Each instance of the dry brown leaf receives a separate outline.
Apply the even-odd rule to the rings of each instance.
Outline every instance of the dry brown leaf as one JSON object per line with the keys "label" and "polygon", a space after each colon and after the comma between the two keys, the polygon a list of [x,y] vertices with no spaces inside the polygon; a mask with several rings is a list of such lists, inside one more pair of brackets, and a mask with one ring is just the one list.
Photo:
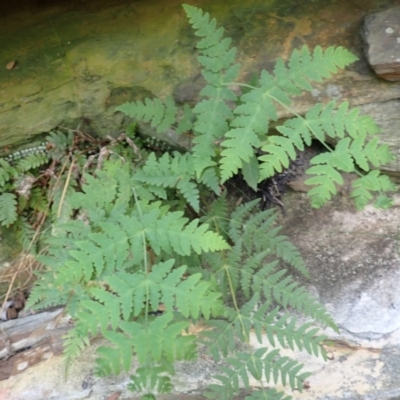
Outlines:
{"label": "dry brown leaf", "polygon": [[17,61],[13,60],[11,61],[9,61],[6,65],[6,69],[9,70],[13,70],[11,69],[15,68],[15,67],[17,63]]}

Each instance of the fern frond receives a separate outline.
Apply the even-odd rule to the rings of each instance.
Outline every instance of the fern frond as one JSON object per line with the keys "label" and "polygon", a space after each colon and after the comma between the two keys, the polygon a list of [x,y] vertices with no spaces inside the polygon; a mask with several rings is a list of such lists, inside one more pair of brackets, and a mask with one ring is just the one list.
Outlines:
{"label": "fern frond", "polygon": [[18,218],[13,225],[13,227],[15,230],[17,239],[24,249],[28,249],[29,245],[30,246],[35,233],[35,231],[25,217],[21,216]]}
{"label": "fern frond", "polygon": [[[121,323],[123,332],[113,331],[109,331],[105,332],[105,337],[114,347],[102,346],[96,350],[99,356],[96,360],[97,367],[96,372],[101,376],[120,373],[122,365],[122,370],[127,371],[130,369],[132,361],[132,355],[137,352],[140,364],[145,365],[136,371],[137,375],[132,376],[132,388],[139,390],[143,389],[144,382],[148,383],[148,379],[152,377],[152,383],[145,388],[148,390],[154,389],[154,385],[159,383],[163,385],[170,381],[159,381],[159,374],[161,371],[172,375],[174,371],[172,365],[173,360],[194,360],[196,356],[196,349],[193,336],[181,336],[180,334],[186,324],[184,323],[172,323],[169,315],[164,315],[151,321],[142,325],[138,323],[125,321]],[[149,369],[146,367],[149,363],[153,367]],[[169,389],[172,387],[168,386],[161,390]]]}
{"label": "fern frond", "polygon": [[[193,354],[196,353],[195,346],[195,337],[192,335],[181,336],[181,332],[188,327],[188,322],[184,321],[178,322],[173,322],[173,314],[167,312],[160,316],[150,320],[148,324],[140,324],[136,322],[128,321],[121,322],[120,327],[124,333],[129,336],[133,347],[137,356],[139,363],[144,364],[148,361],[149,357],[156,362],[161,361],[164,357],[171,362],[175,360],[183,360],[187,357],[193,360]],[[118,342],[113,345],[119,346]]]}
{"label": "fern frond", "polygon": [[[254,155],[254,149],[259,148],[261,144],[260,137],[264,135],[268,132],[269,125],[268,120],[277,120],[277,116],[274,104],[268,94],[268,90],[273,90],[272,81],[269,85],[259,88],[255,88],[241,96],[240,100],[242,104],[236,107],[234,111],[235,117],[232,121],[230,126],[232,127],[225,135],[225,139],[221,144],[224,149],[221,153],[220,167],[221,169],[221,179],[223,183],[241,168],[243,163],[249,163]],[[269,73],[262,71],[262,78]]]}
{"label": "fern frond", "polygon": [[[199,200],[199,191],[196,184],[193,182],[194,178],[194,172],[193,159],[189,153],[183,154],[174,151],[173,156],[165,152],[161,158],[157,159],[154,153],[151,152],[142,168],[136,172],[134,178],[141,182],[154,186],[166,188],[176,188],[197,213],[200,207]],[[150,186],[148,190],[152,190]]]}
{"label": "fern frond", "polygon": [[31,291],[27,302],[26,307],[33,310],[40,310],[56,306],[65,305],[68,299],[68,293],[62,292],[59,288],[54,285],[53,279],[53,274],[48,273],[44,275],[39,275],[40,281],[34,285]]}
{"label": "fern frond", "polygon": [[234,116],[226,101],[236,101],[236,94],[226,85],[235,79],[239,71],[239,65],[233,65],[236,54],[236,48],[230,48],[231,39],[222,39],[224,28],[216,28],[216,19],[210,19],[209,14],[193,6],[183,5],[185,11],[191,24],[195,30],[195,34],[203,38],[196,44],[200,52],[199,61],[203,66],[203,75],[208,83],[200,94],[207,97],[195,106],[193,112],[197,118],[193,126],[195,135],[193,151],[194,163],[197,177],[200,178],[203,171],[207,168],[216,165],[214,160],[216,149],[215,142],[222,138],[229,128],[227,121]]}
{"label": "fern frond", "polygon": [[230,353],[236,351],[235,342],[235,333],[230,322],[221,319],[221,320],[211,319],[213,320],[206,321],[206,325],[214,329],[210,330],[205,330],[201,332],[201,335],[198,341],[206,346],[213,359],[217,362],[221,360],[221,356],[226,357]]}
{"label": "fern frond", "polygon": [[338,329],[334,321],[325,308],[302,287],[298,283],[294,282],[290,276],[285,276],[287,271],[283,270],[273,272],[274,264],[272,263],[263,267],[254,274],[252,281],[252,289],[253,293],[263,293],[266,299],[273,299],[284,308],[291,307],[299,312],[336,330]]}
{"label": "fern frond", "polygon": [[80,307],[76,316],[80,321],[81,324],[85,326],[86,331],[93,336],[96,336],[99,330],[105,337],[106,332],[109,327],[114,330],[117,328],[120,322],[120,304],[118,296],[115,295],[99,287],[89,288],[89,292],[92,298],[81,302]]}
{"label": "fern frond", "polygon": [[254,212],[254,208],[258,202],[258,199],[240,206],[232,213],[229,225],[229,234],[231,239],[235,242],[242,241],[246,255],[257,254],[266,251],[266,254],[274,254],[295,268],[305,276],[309,276],[305,263],[298,250],[292,243],[288,241],[286,236],[278,235],[281,228],[275,226],[276,213],[272,210],[267,210],[260,212]]}
{"label": "fern frond", "polygon": [[108,276],[104,279],[114,290],[125,294],[121,297],[123,316],[128,317],[133,309],[133,315],[137,316],[144,311],[145,304],[149,304],[150,308],[154,311],[158,309],[159,303],[163,303],[167,310],[178,309],[180,313],[186,317],[199,318],[200,314],[207,319],[212,315],[216,316],[221,308],[220,294],[210,291],[210,283],[204,281],[200,281],[201,274],[193,274],[188,279],[183,279],[186,270],[186,266],[182,266],[172,269],[174,265],[174,260],[170,260],[152,266],[152,270],[148,275],[141,272],[130,274],[123,272]]}
{"label": "fern frond", "polygon": [[[294,50],[288,64],[289,68],[284,65],[283,61],[278,61],[274,69],[275,77],[263,69],[259,81],[260,87],[255,88],[241,96],[240,103],[234,111],[235,116],[230,125],[232,129],[227,132],[221,146],[225,148],[221,154],[221,178],[223,182],[227,180],[254,157],[254,149],[261,147],[260,138],[266,137],[269,127],[269,120],[277,121],[276,106],[281,105],[287,107],[292,103],[287,94],[301,94],[302,90],[312,90],[309,80],[320,82],[323,77],[329,77],[332,72],[336,72],[338,66],[342,68],[357,59],[351,53],[340,47],[336,48],[330,47],[324,53],[319,46],[314,51],[313,58],[305,45],[300,51]],[[268,138],[268,143],[262,147],[262,151],[269,154],[260,158],[262,162],[260,181],[274,175],[274,171],[281,172],[282,166],[287,167],[290,159],[296,158],[295,147],[301,150],[304,148],[302,134],[309,143],[309,134],[305,130],[301,123],[297,123],[302,129],[295,131],[295,137],[282,137],[272,136]]]}
{"label": "fern frond", "polygon": [[396,190],[396,186],[390,181],[389,177],[385,175],[381,175],[379,171],[375,170],[368,173],[368,174],[354,181],[352,185],[353,189],[350,196],[354,199],[355,204],[358,209],[361,209],[370,202],[373,197],[372,192],[379,192],[392,191]]}
{"label": "fern frond", "polygon": [[215,277],[218,281],[223,292],[223,293],[227,293],[234,298],[236,296],[236,292],[239,286],[240,274],[240,264],[242,256],[242,242],[237,242],[230,250],[225,257],[221,257],[221,263],[216,265],[220,268],[215,272]]}
{"label": "fern frond", "polygon": [[245,387],[249,389],[249,380],[248,375],[250,374],[257,380],[261,381],[264,377],[269,382],[277,384],[280,380],[285,386],[288,382],[292,389],[302,391],[302,385],[304,381],[311,374],[306,372],[300,373],[303,365],[286,357],[281,357],[278,350],[269,351],[265,348],[261,348],[251,353],[237,352],[234,357],[226,358],[227,366],[220,367],[222,374],[215,376],[221,383],[221,385],[209,385],[210,392],[206,393],[208,398],[216,398],[226,400],[232,399],[234,395],[239,391],[240,380],[243,382]]}
{"label": "fern frond", "polygon": [[226,239],[227,239],[228,235],[229,221],[229,212],[228,205],[226,200],[226,196],[227,192],[225,192],[215,200],[214,200],[206,214],[206,215],[200,218],[200,223],[206,223],[210,226],[212,230],[216,232]]}
{"label": "fern frond", "polygon": [[156,254],[160,254],[161,249],[170,254],[172,250],[181,255],[190,255],[192,250],[198,254],[202,252],[222,250],[230,247],[224,239],[217,234],[208,230],[208,224],[199,225],[199,220],[195,219],[188,223],[188,219],[183,217],[183,212],[169,212],[156,218],[156,210],[151,214],[144,215],[142,222],[145,227],[146,236],[150,243]]}
{"label": "fern frond", "polygon": [[41,212],[46,212],[48,208],[48,201],[45,195],[45,192],[39,187],[33,187],[30,193],[29,205],[33,210]]}
{"label": "fern frond", "polygon": [[84,349],[90,345],[90,342],[86,332],[81,332],[79,325],[74,328],[70,329],[67,333],[63,338],[64,342],[63,343],[64,347],[65,365],[67,372],[71,365],[74,360],[82,353]]}
{"label": "fern frond", "polygon": [[[155,363],[150,366],[141,367],[136,370],[134,375],[131,376],[131,381],[128,385],[128,389],[135,392],[152,391],[156,393],[171,393],[173,386],[170,376],[174,374],[174,370],[173,365],[164,360],[162,363]],[[155,400],[155,397],[148,398],[152,400]],[[142,399],[146,399],[143,396]]]}
{"label": "fern frond", "polygon": [[181,119],[179,119],[177,127],[177,130],[176,130],[178,134],[184,133],[192,130],[193,128],[193,124],[194,116],[192,108],[191,108],[186,104],[184,104],[182,111],[182,115]]}
{"label": "fern frond", "polygon": [[[368,162],[375,162],[381,165],[391,160],[391,155],[387,146],[381,146],[377,148],[377,140],[373,139],[363,148],[362,145],[366,135],[362,132],[362,136],[358,137],[352,142],[350,136],[340,140],[333,151],[329,153],[323,153],[313,158],[311,162],[314,166],[308,169],[305,173],[318,175],[309,179],[304,183],[316,186],[307,193],[311,198],[312,206],[318,208],[331,198],[337,191],[336,184],[342,185],[343,181],[342,177],[338,171],[350,172],[355,170],[354,161],[365,171],[369,171],[369,167]],[[363,182],[370,182],[364,186],[361,182],[360,189],[354,197],[359,197],[361,201],[356,204],[360,207],[371,199],[371,195],[367,195],[365,190],[368,186],[377,191],[385,191],[392,190],[393,186],[386,177],[382,186],[377,180],[366,178]],[[380,175],[375,171],[372,175],[368,174],[369,177]],[[375,149],[375,153],[371,152],[371,149]]]}
{"label": "fern frond", "polygon": [[203,184],[212,190],[215,194],[219,196],[221,193],[220,180],[217,168],[215,167],[209,167],[205,169],[200,177],[199,182]]}
{"label": "fern frond", "polygon": [[312,87],[308,81],[322,82],[323,78],[329,78],[332,74],[336,73],[338,68],[342,69],[359,59],[357,57],[346,49],[340,46],[336,47],[328,47],[324,52],[320,46],[315,47],[313,54],[308,50],[307,46],[303,46],[300,50],[295,49],[288,61],[289,70],[288,74],[292,83],[303,90],[312,90]]}
{"label": "fern frond", "polygon": [[35,153],[27,156],[19,160],[15,167],[18,172],[24,172],[29,170],[34,169],[45,164],[49,162],[49,156],[45,153]]}
{"label": "fern frond", "polygon": [[0,158],[0,188],[1,188],[8,182],[13,178],[14,178],[18,176],[18,172],[15,168],[15,167],[11,166],[10,163],[3,158]]}
{"label": "fern frond", "polygon": [[2,193],[0,196],[0,224],[3,226],[9,226],[17,221],[18,216],[17,211],[17,201],[16,196],[12,193]]}
{"label": "fern frond", "polygon": [[50,132],[48,136],[46,137],[46,141],[52,144],[50,152],[53,156],[53,152],[59,152],[65,154],[66,151],[73,145],[74,135],[72,130],[70,130],[66,133],[55,130]]}
{"label": "fern frond", "polygon": [[[250,293],[251,285],[255,271],[259,270],[261,268],[265,261],[266,256],[271,252],[268,248],[267,250],[259,252],[247,258],[240,268],[240,285],[243,292],[246,298],[250,298]],[[278,262],[277,260],[272,263],[267,264],[267,268],[274,269]]]}
{"label": "fern frond", "polygon": [[168,96],[163,104],[158,98],[152,99],[146,98],[144,101],[128,102],[116,108],[116,111],[120,111],[132,118],[145,122],[151,122],[151,126],[157,130],[157,133],[161,133],[171,128],[171,127],[176,121],[176,117],[178,110],[172,98]]}
{"label": "fern frond", "polygon": [[[241,240],[241,238],[244,222],[248,215],[253,211],[260,200],[258,199],[240,205],[235,209],[231,216],[229,224],[229,235],[234,242]],[[267,210],[268,216],[272,216],[272,210]]]}

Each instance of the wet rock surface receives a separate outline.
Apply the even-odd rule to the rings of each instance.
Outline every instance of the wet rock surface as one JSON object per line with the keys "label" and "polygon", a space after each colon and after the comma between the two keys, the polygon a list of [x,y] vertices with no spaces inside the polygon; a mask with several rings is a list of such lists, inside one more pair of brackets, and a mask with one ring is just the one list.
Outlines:
{"label": "wet rock surface", "polygon": [[389,81],[400,81],[400,6],[370,15],[365,19],[364,26],[364,35],[367,47],[366,52],[370,64],[378,76]]}

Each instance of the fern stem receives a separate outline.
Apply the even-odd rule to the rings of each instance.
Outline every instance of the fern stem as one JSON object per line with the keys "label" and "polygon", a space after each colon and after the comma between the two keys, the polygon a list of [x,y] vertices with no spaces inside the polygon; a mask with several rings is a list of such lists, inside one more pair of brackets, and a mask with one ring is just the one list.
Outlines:
{"label": "fern stem", "polygon": [[143,216],[142,214],[142,211],[138,200],[136,192],[134,187],[132,187],[132,190],[135,201],[136,207],[137,205],[138,213],[139,213],[141,220]]}
{"label": "fern stem", "polygon": [[228,268],[225,268],[225,264],[224,267],[228,281],[231,294],[235,310],[237,311],[237,314],[240,321],[240,323],[242,327],[242,333],[246,340],[246,341],[250,340],[246,333],[246,329],[243,322],[238,304],[237,303],[236,297],[235,293],[231,276],[230,276]]}
{"label": "fern stem", "polygon": [[251,85],[237,82],[227,82],[229,83],[224,83],[221,85],[226,86],[239,86],[248,88],[252,89],[256,89],[256,87]]}
{"label": "fern stem", "polygon": [[[147,251],[146,246],[147,248],[146,239],[144,233],[142,233],[143,239],[143,253],[144,271],[147,276],[149,273],[148,263],[147,256]],[[133,194],[140,218],[141,220],[143,216],[139,201],[134,187],[132,187],[132,190]],[[145,318],[147,324],[149,309],[149,291],[147,286],[146,288],[146,292],[145,313]]]}

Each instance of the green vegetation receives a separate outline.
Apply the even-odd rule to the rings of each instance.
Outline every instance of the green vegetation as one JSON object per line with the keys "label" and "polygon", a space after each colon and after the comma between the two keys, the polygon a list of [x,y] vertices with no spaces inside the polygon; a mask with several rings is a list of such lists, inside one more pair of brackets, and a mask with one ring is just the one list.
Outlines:
{"label": "green vegetation", "polygon": [[[320,207],[336,193],[336,184],[343,184],[341,172],[357,172],[361,177],[353,183],[352,196],[357,207],[362,207],[378,193],[377,205],[388,206],[390,202],[383,192],[393,189],[389,179],[370,169],[370,165],[379,167],[391,159],[387,146],[378,145],[377,129],[372,119],[348,108],[348,104],[317,104],[304,116],[296,115],[276,128],[280,135],[268,134],[270,121],[277,121],[277,107],[291,108],[291,98],[312,89],[311,82],[319,82],[354,61],[355,57],[343,48],[316,49],[311,54],[306,47],[294,52],[287,63],[278,60],[272,74],[263,70],[255,86],[236,83],[240,65],[234,63],[236,50],[208,14],[195,7],[183,5],[198,40],[199,60],[206,83],[201,93],[202,99],[193,109],[187,106],[180,110],[170,98],[163,102],[157,99],[122,104],[117,110],[137,120],[148,122],[160,133],[170,128],[194,134],[191,152],[149,153],[140,146],[133,132],[110,143],[95,142],[87,149],[87,138],[78,144],[76,136],[53,133],[48,140],[48,153],[37,155],[53,162],[47,185],[41,185],[36,196],[32,187],[23,200],[14,179],[43,164],[32,157],[15,164],[1,160],[0,220],[4,226],[30,222],[20,214],[24,210],[38,210],[49,219],[40,230],[45,249],[38,258],[44,265],[29,299],[30,306],[40,308],[63,303],[76,324],[66,336],[65,351],[68,364],[87,346],[91,338],[101,335],[109,342],[97,350],[96,371],[99,375],[115,374],[135,368],[130,385],[131,390],[141,393],[145,399],[173,390],[174,363],[180,360],[193,361],[198,357],[199,345],[204,344],[215,361],[225,360],[215,378],[220,383],[210,385],[206,394],[209,399],[231,399],[241,383],[248,388],[250,376],[261,385],[247,399],[290,399],[270,386],[279,381],[300,392],[309,373],[302,371],[302,364],[280,354],[280,346],[303,350],[312,355],[326,357],[321,343],[325,339],[314,323],[337,329],[331,317],[287,272],[283,265],[290,265],[307,276],[306,267],[297,249],[279,231],[273,210],[260,211],[255,201],[230,209],[221,185],[240,171],[250,187],[256,189],[259,182],[280,172],[313,140],[318,140],[328,150],[312,159],[309,199],[314,207]],[[263,347],[255,351],[237,343],[248,343],[253,333]],[[189,334],[190,327],[198,323],[204,327],[198,335]],[[300,323],[295,316],[300,313],[314,322]],[[333,149],[325,140],[326,135],[338,143]],[[235,85],[244,88],[241,96],[232,90]],[[166,311],[156,315],[161,303]]]}

